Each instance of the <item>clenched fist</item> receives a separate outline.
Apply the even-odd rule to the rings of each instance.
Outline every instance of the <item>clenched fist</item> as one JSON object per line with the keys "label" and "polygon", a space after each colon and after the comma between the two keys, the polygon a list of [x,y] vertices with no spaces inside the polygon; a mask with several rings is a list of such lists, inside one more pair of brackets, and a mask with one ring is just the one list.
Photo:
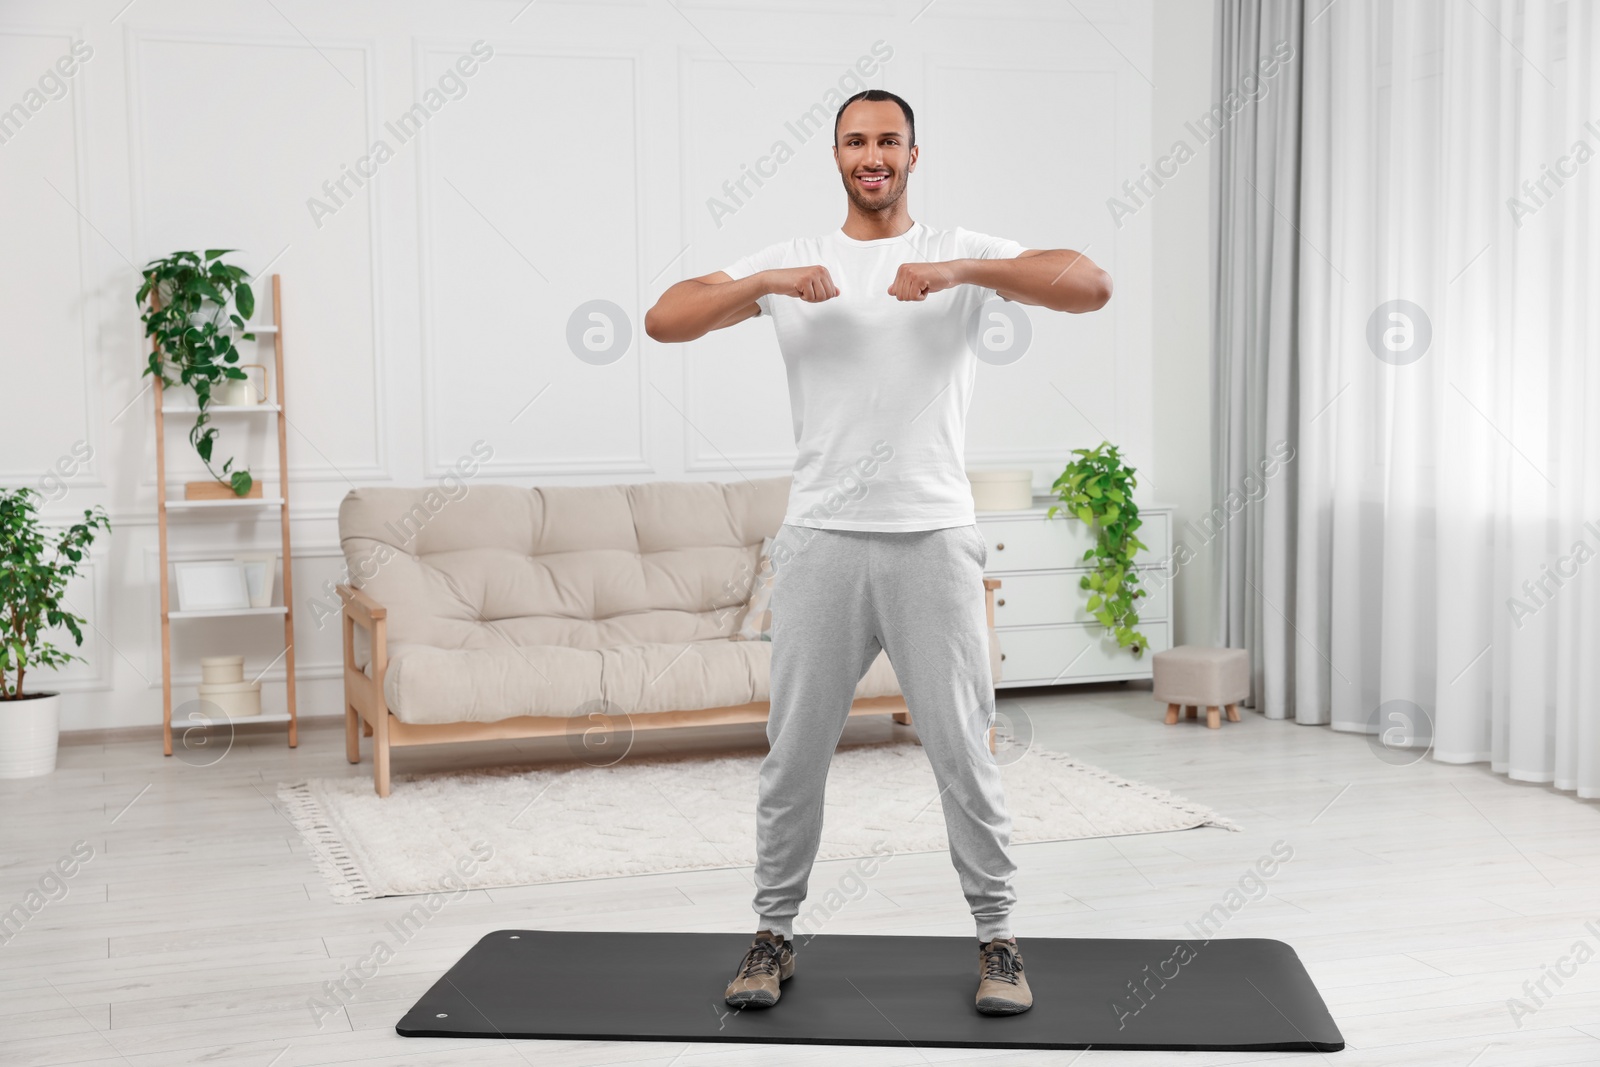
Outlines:
{"label": "clenched fist", "polygon": [[772,294],[796,297],[807,302],[820,302],[840,295],[824,265],[771,270],[769,273]]}
{"label": "clenched fist", "polygon": [[887,292],[901,301],[919,301],[925,299],[928,294],[951,288],[959,283],[949,263],[904,263],[898,268],[896,276]]}

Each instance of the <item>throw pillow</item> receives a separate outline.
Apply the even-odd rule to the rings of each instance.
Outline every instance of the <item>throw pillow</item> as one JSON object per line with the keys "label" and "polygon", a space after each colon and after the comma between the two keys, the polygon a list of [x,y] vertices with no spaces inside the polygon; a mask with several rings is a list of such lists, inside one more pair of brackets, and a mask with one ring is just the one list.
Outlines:
{"label": "throw pillow", "polygon": [[761,548],[754,587],[743,618],[738,629],[730,638],[736,640],[771,640],[771,621],[770,602],[774,572],[770,557],[773,537],[765,537]]}

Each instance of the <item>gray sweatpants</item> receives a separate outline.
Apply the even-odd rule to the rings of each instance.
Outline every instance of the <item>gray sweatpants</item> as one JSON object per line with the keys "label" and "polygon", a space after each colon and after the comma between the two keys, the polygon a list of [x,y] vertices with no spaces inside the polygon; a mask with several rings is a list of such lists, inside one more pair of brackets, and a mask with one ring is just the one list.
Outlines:
{"label": "gray sweatpants", "polygon": [[858,683],[882,648],[887,652],[938,785],[952,860],[981,940],[1010,936],[1009,917],[1015,901],[1012,880],[1016,867],[1007,853],[1012,825],[1004,800],[1000,769],[986,743],[995,708],[982,583],[987,547],[975,525],[895,533],[821,530],[784,524],[775,538],[768,753],[760,766],[754,901],[759,927],[789,937],[806,890],[822,831],[826,777]]}

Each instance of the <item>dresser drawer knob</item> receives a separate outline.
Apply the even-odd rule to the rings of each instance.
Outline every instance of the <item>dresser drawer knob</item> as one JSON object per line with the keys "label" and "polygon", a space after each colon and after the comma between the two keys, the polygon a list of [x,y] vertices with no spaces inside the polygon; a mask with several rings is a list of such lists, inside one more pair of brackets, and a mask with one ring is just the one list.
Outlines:
{"label": "dresser drawer knob", "polygon": [[997,606],[1004,606],[1006,602],[1004,598],[1001,598],[996,601]]}
{"label": "dresser drawer knob", "polygon": [[1004,550],[1005,546],[1003,542],[999,542],[996,546],[997,551]]}
{"label": "dresser drawer knob", "polygon": [[1002,652],[1001,657],[1000,657],[1003,662],[1006,658],[1006,654]]}

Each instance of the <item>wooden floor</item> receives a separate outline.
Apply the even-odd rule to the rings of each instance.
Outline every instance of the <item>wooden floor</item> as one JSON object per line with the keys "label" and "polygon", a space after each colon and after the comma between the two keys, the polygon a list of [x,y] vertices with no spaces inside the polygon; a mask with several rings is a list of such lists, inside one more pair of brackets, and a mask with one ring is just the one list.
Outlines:
{"label": "wooden floor", "polygon": [[[752,931],[749,868],[474,892],[445,907],[349,998],[330,998],[326,988],[362,960],[412,900],[333,904],[295,832],[276,810],[276,783],[309,775],[371,774],[346,763],[337,719],[302,728],[300,749],[288,751],[278,730],[237,737],[227,754],[162,758],[159,735],[103,737],[62,746],[59,770],[49,778],[0,783],[0,910],[11,909],[81,839],[95,850],[62,899],[46,904],[0,952],[0,1064],[245,1065],[279,1067],[330,1063],[678,1067],[798,1064],[1149,1064],[1306,1063],[1470,1067],[1600,1063],[1600,952],[1600,866],[1600,805],[1494,776],[1483,766],[1386,765],[1361,737],[1266,720],[1247,710],[1240,724],[1166,726],[1147,689],[1117,685],[1002,693],[1002,711],[1031,723],[1035,743],[1213,806],[1244,827],[1016,847],[1019,905],[1014,924],[1025,953],[1029,936],[1180,936],[1280,840],[1294,855],[1220,933],[1286,939],[1307,962],[1350,1046],[1343,1054],[1173,1054],[612,1042],[402,1040],[392,1029],[405,1010],[481,933],[500,928]],[[832,917],[825,932],[973,934],[948,853],[897,856],[870,880],[870,892]],[[527,742],[397,752],[395,774],[460,765],[527,762],[554,749]],[[670,751],[764,750],[762,726],[708,729],[671,741]],[[909,729],[873,719],[849,724],[843,744],[883,742]],[[850,861],[819,862],[810,881],[814,900],[837,883]],[[1583,941],[1585,961],[1557,987],[1551,968]],[[307,1004],[315,996],[343,1004],[319,1022]],[[1523,984],[1543,981],[1549,994],[1535,1004]],[[1512,997],[1533,1010],[1513,1019]],[[656,740],[635,754],[670,750]]]}

